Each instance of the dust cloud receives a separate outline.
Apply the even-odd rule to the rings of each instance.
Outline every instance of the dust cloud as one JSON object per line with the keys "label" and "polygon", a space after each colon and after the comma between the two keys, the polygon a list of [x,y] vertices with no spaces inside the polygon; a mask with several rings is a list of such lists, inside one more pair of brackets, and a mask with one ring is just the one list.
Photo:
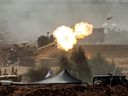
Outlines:
{"label": "dust cloud", "polygon": [[109,22],[109,23],[113,23],[114,22],[118,27],[123,28],[127,28],[128,26],[127,21],[128,23],[128,16],[127,12],[128,8],[128,1],[126,0],[0,0],[0,38],[4,38],[5,41],[11,43],[33,42],[35,42],[38,36],[42,35],[46,35],[46,32],[50,32],[54,31],[55,28],[61,25],[68,25],[70,26],[78,22],[83,21],[87,21],[92,24],[96,27],[102,27],[103,23],[106,22],[106,18],[113,16],[113,17]]}

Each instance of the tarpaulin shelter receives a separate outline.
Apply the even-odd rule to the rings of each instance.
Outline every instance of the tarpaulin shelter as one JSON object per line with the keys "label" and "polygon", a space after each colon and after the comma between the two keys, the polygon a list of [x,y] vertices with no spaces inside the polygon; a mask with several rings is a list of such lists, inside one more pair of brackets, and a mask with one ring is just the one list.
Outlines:
{"label": "tarpaulin shelter", "polygon": [[54,76],[40,81],[36,82],[37,84],[50,83],[82,83],[82,81],[78,79],[73,76],[66,70],[63,71],[57,75]]}

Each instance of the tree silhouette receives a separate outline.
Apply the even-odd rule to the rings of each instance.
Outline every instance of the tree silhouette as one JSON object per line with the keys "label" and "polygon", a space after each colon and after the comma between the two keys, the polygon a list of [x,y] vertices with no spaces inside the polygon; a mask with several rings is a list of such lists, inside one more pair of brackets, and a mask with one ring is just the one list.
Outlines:
{"label": "tree silhouette", "polygon": [[116,66],[116,63],[115,65],[113,60],[112,64],[107,61],[100,53],[97,53],[96,56],[93,57],[90,61],[93,74],[94,75],[101,75],[106,74],[106,75],[110,73],[112,74],[113,73],[115,69],[116,68],[116,72],[117,73],[118,71],[118,74],[121,73],[121,70],[118,66],[117,69]]}
{"label": "tree silhouette", "polygon": [[74,61],[74,63],[76,67],[75,66],[75,71],[78,77],[82,80],[88,82],[90,82],[91,76],[91,72],[90,68],[88,64],[88,60],[86,56],[85,57],[85,52],[83,48],[81,47],[75,47],[72,51],[71,56],[72,64]]}
{"label": "tree silhouette", "polygon": [[61,70],[68,69],[66,70],[71,70],[69,61],[67,57],[63,54],[62,54],[59,60],[59,62]]}

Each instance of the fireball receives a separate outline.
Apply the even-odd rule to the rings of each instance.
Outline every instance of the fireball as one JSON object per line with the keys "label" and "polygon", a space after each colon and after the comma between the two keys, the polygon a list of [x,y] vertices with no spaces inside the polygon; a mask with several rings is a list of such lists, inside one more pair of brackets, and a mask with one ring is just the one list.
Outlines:
{"label": "fireball", "polygon": [[74,32],[75,30],[75,35],[77,39],[82,39],[88,36],[88,35],[92,34],[93,25],[92,27],[92,25],[87,23],[82,22],[75,25],[75,27]]}
{"label": "fireball", "polygon": [[53,35],[55,38],[57,43],[57,47],[60,49],[62,49],[66,51],[68,51],[73,48],[73,46],[77,44],[77,40],[80,39],[82,39],[86,37],[91,34],[92,34],[93,26],[93,25],[83,22],[76,24],[74,28],[71,28],[67,26],[64,26],[64,25],[57,28],[56,29],[53,33]]}

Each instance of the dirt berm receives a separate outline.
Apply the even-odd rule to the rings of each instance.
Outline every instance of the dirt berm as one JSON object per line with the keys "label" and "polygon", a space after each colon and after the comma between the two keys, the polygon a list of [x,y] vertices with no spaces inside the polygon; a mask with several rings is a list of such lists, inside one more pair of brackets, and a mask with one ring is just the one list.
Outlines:
{"label": "dirt berm", "polygon": [[0,96],[128,96],[128,85],[121,85],[110,87],[103,87],[101,86],[97,87],[91,86],[84,84],[47,84],[45,85],[24,85],[26,86],[20,85],[16,85],[4,86],[0,86]]}

